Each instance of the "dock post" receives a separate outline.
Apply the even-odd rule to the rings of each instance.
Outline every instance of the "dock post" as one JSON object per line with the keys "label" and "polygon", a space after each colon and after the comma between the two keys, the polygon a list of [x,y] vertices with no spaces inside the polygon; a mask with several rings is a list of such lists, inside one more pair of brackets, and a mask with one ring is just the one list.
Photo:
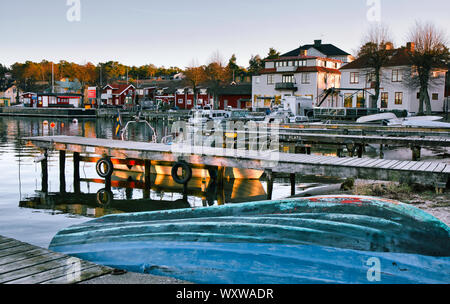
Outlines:
{"label": "dock post", "polygon": [[295,189],[296,191],[296,174],[290,174],[290,178],[291,190],[291,196],[294,196],[296,192]]}
{"label": "dock post", "polygon": [[145,171],[145,175],[144,179],[145,184],[145,188],[143,192],[144,199],[148,199],[150,198],[151,180],[151,162],[150,160],[146,160],[144,161]]}
{"label": "dock post", "polygon": [[66,191],[65,169],[66,157],[66,153],[64,150],[60,150],[62,151],[59,151],[59,168],[60,186],[60,193],[65,193]]}
{"label": "dock post", "polygon": [[217,168],[217,194],[218,205],[224,205],[225,203],[224,184],[224,179],[225,167],[220,166],[220,167]]}
{"label": "dock post", "polygon": [[359,144],[356,146],[357,150],[357,154],[358,158],[362,158],[364,149],[364,145],[363,144]]}
{"label": "dock post", "polygon": [[80,166],[80,153],[76,152],[73,153],[74,169],[74,192],[76,193],[80,193],[80,170],[79,172]]}
{"label": "dock post", "polygon": [[44,159],[41,161],[42,181],[41,189],[43,193],[48,193],[48,151],[46,148],[44,151]]}
{"label": "dock post", "polygon": [[419,161],[421,157],[421,147],[419,146],[414,146],[410,149],[412,149],[412,160],[415,161]]}
{"label": "dock post", "polygon": [[380,159],[384,159],[384,157],[383,144],[380,144]]}
{"label": "dock post", "polygon": [[267,184],[267,198],[268,200],[272,200],[273,189],[274,175],[272,170],[266,170]]}

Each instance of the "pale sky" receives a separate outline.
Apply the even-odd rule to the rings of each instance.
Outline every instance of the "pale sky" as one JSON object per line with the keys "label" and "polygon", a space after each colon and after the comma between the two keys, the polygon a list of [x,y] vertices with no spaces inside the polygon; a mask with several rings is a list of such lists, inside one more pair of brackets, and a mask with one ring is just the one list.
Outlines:
{"label": "pale sky", "polygon": [[[177,66],[183,69],[195,59],[201,64],[206,63],[213,53],[218,51],[226,61],[235,53],[239,64],[246,67],[251,56],[257,54],[264,57],[272,46],[283,54],[304,44],[310,44],[316,39],[322,39],[324,43],[331,43],[352,54],[361,42],[364,33],[371,23],[366,16],[372,5],[368,4],[379,0],[347,0],[343,1],[329,0],[316,1],[292,0],[229,0],[225,1],[205,0],[173,0],[169,1],[139,0],[79,0],[81,4],[80,21],[68,22],[67,13],[70,7],[66,4],[77,0],[0,0],[0,28],[1,38],[0,63],[7,65],[28,60],[40,62],[44,59],[51,61],[67,60],[82,64],[88,62],[96,63],[114,60],[129,65],[142,65],[151,63],[157,66]],[[432,21],[450,35],[450,0],[380,0],[381,21],[389,26],[397,46],[406,44],[408,30],[416,20]]]}

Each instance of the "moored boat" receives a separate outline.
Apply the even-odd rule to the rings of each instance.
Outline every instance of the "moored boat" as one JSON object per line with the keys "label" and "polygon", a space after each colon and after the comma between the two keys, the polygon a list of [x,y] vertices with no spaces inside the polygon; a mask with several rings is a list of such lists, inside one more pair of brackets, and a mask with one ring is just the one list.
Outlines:
{"label": "moored boat", "polygon": [[303,199],[260,202],[216,207],[124,214],[108,216],[60,231],[51,242],[50,249],[101,264],[127,270],[169,276],[198,283],[368,283],[369,261],[375,259],[380,262],[382,283],[448,283],[450,279],[450,228],[432,216],[418,209],[395,201],[366,197],[325,196]]}

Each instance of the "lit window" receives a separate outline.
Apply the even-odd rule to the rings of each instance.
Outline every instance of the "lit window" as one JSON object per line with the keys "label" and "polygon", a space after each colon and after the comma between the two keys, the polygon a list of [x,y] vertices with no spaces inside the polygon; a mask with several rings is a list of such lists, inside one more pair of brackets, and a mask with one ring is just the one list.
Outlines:
{"label": "lit window", "polygon": [[401,92],[396,92],[395,95],[395,104],[398,105],[402,105],[403,101],[403,93]]}
{"label": "lit window", "polygon": [[384,109],[388,107],[388,98],[389,94],[387,92],[383,92],[381,95],[381,108],[385,108]]}

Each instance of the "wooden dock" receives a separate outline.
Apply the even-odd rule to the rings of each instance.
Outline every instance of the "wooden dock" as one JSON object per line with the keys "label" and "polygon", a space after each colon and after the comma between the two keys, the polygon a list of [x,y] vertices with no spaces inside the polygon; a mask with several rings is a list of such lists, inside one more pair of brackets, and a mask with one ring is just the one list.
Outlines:
{"label": "wooden dock", "polygon": [[95,264],[35,246],[12,239],[6,237],[0,236],[0,284],[75,284],[112,273],[113,269]]}
{"label": "wooden dock", "polygon": [[350,177],[364,179],[390,181],[396,181],[434,186],[438,188],[444,188],[449,184],[450,170],[450,164],[433,162],[389,160],[368,158],[337,157],[269,152],[254,151],[205,147],[175,147],[170,145],[127,141],[66,136],[32,137],[23,139],[29,145],[34,146],[43,150],[54,150],[74,153],[78,156],[73,159],[79,159],[80,153],[125,159],[132,159],[170,162],[184,161],[189,164],[209,166],[222,169],[226,167],[261,170],[265,171],[270,181],[276,173],[284,173],[306,175],[319,175],[346,178]]}

